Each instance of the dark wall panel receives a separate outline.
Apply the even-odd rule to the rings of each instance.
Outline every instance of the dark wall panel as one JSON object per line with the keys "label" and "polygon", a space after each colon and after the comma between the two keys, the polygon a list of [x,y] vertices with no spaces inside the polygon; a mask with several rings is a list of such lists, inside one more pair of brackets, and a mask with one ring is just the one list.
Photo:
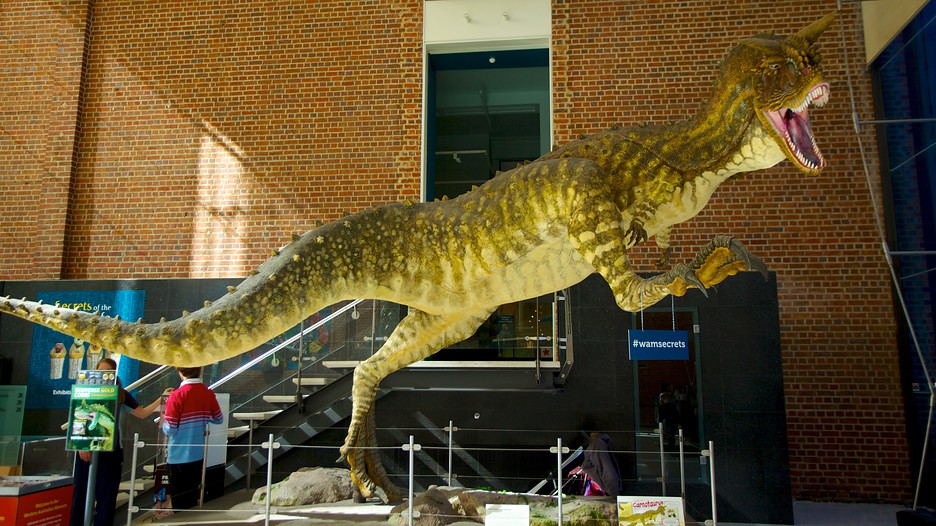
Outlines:
{"label": "dark wall panel", "polygon": [[[507,389],[488,390],[482,378],[476,387],[454,391],[422,388],[426,385],[445,388],[446,376],[457,372],[429,372],[414,390],[396,389],[377,401],[378,440],[386,450],[390,473],[402,473],[407,459],[389,446],[403,444],[411,433],[433,462],[421,463],[419,482],[425,485],[441,483],[439,470],[448,467],[443,437],[437,432],[451,421],[460,428],[454,439],[469,455],[455,458],[455,471],[463,485],[525,490],[555,470],[555,457],[545,451],[560,438],[572,448],[587,444],[587,432],[609,433],[628,493],[659,494],[659,483],[647,477],[648,453],[635,457],[636,449],[647,451],[647,438],[635,433],[634,364],[627,357],[627,331],[636,317],[617,308],[606,283],[594,275],[571,290],[575,363],[566,382],[554,386],[552,372],[545,369],[539,384],[529,374]],[[766,281],[758,274],[745,273],[725,281],[706,298],[696,290],[674,301],[677,309],[696,309],[699,318],[700,406],[704,416],[704,438],[714,442],[719,520],[734,522],[793,523],[775,276]],[[2,282],[3,295],[34,297],[42,290],[91,290],[133,288],[146,289],[145,321],[177,317],[184,310],[197,310],[205,299],[218,299],[236,279],[198,280]],[[26,383],[32,324],[7,316],[0,316],[0,356],[13,361],[12,383]],[[688,486],[688,508],[697,515],[710,517],[709,490],[695,455],[694,477]],[[276,465],[278,473],[295,465],[333,465],[338,451],[326,450],[295,456]],[[64,414],[43,412],[28,419],[27,434],[58,434]],[[318,436],[316,444],[337,447],[346,421],[337,423],[338,431]],[[512,449],[509,453],[497,452],[498,447]]]}

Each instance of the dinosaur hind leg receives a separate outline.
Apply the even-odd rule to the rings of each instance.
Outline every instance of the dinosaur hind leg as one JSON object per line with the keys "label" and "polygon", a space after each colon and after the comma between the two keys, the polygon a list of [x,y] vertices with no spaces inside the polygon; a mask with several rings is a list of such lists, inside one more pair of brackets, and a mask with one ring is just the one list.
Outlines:
{"label": "dinosaur hind leg", "polygon": [[341,460],[346,460],[350,466],[352,479],[364,497],[378,496],[386,502],[401,495],[400,490],[390,482],[379,458],[374,435],[374,412],[373,405],[378,385],[389,374],[429,356],[441,349],[471,336],[480,324],[494,311],[492,307],[470,313],[461,313],[441,315],[431,315],[421,311],[413,311],[403,319],[378,352],[355,368],[352,392],[352,415],[347,437],[341,449]]}
{"label": "dinosaur hind leg", "polygon": [[[363,496],[377,496],[382,502],[397,502],[405,495],[406,490],[396,485],[390,480],[381,460],[376,437],[375,412],[372,408],[367,414],[360,432],[354,450],[356,454],[354,459],[352,471],[352,479],[359,488]],[[370,491],[367,495],[361,487],[361,484],[366,484]]]}

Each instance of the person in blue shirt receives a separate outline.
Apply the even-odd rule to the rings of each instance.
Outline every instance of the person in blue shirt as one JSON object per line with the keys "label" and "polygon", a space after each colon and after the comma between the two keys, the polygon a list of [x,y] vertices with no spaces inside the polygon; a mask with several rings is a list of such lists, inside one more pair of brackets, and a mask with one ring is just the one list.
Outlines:
{"label": "person in blue shirt", "polygon": [[168,438],[168,465],[170,492],[173,509],[185,509],[193,507],[198,504],[204,459],[204,447],[208,423],[221,424],[224,418],[214,392],[201,382],[201,368],[176,368],[182,382],[179,388],[173,391],[166,403],[166,408],[163,421],[163,430]]}

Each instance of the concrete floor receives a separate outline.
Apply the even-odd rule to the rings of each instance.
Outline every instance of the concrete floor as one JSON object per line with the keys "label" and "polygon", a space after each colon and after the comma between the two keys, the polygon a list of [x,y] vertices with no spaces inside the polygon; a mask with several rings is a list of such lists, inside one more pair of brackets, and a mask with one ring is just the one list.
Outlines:
{"label": "concrete floor", "polygon": [[[354,504],[349,500],[340,503],[297,507],[277,510],[271,517],[270,524],[288,523],[292,526],[322,526],[326,525],[361,526],[385,526],[392,506],[373,502]],[[794,502],[794,526],[897,526],[896,513],[909,508],[897,505]],[[147,512],[133,522],[133,526],[147,526],[164,525],[169,526],[206,524],[217,525],[265,524],[264,510],[249,503],[252,492],[243,491],[224,496],[209,503],[205,508],[179,512],[166,519],[156,521]],[[477,525],[478,523],[464,520],[454,523],[461,526]],[[742,526],[736,523],[720,523],[725,526]],[[761,526],[746,523],[744,526]]]}

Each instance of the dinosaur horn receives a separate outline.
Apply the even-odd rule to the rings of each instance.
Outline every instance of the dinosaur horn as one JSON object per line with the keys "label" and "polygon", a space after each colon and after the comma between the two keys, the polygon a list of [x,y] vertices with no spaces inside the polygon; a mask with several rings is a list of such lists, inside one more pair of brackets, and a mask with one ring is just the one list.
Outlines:
{"label": "dinosaur horn", "polygon": [[838,14],[838,11],[833,11],[817,21],[802,29],[797,34],[797,35],[804,38],[811,43],[815,43],[826,29],[827,29],[836,18]]}
{"label": "dinosaur horn", "polygon": [[743,41],[742,44],[755,49],[765,52],[775,52],[781,49],[781,45],[779,41],[774,39],[769,38],[753,37],[754,38],[749,38]]}

